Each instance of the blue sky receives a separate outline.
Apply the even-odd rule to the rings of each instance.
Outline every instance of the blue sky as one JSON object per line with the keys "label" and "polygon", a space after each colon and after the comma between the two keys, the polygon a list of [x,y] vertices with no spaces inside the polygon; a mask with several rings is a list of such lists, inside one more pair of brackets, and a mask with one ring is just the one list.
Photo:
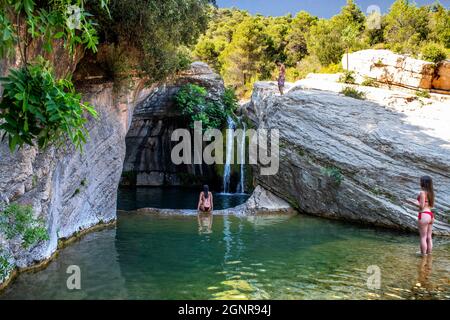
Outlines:
{"label": "blue sky", "polygon": [[[259,13],[265,15],[279,16],[289,13],[295,14],[299,11],[304,10],[314,15],[325,18],[328,18],[338,13],[341,7],[345,5],[346,0],[217,0],[218,7],[235,7],[247,10],[254,14]],[[356,0],[356,2],[362,10],[365,13],[370,5],[376,5],[380,8],[382,13],[387,12],[394,0]],[[414,0],[419,5],[430,4],[434,2],[434,0]],[[440,0],[441,4],[448,8],[450,7],[450,0]]]}

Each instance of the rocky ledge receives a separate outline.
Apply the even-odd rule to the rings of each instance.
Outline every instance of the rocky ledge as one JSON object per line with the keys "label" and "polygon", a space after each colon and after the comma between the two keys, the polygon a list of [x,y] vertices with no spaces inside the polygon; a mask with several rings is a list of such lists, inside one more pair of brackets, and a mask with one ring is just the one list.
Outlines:
{"label": "rocky ledge", "polygon": [[[365,87],[369,100],[360,100],[344,96],[338,93],[343,84],[323,81],[303,80],[287,86],[291,89],[283,96],[278,95],[276,82],[259,82],[255,84],[252,100],[247,107],[247,114],[259,128],[280,129],[280,168],[278,174],[270,176],[256,176],[257,183],[286,200],[301,212],[314,215],[380,226],[413,231],[417,230],[417,209],[407,201],[417,196],[419,190],[418,183],[420,175],[429,175],[433,177],[437,196],[435,234],[450,235],[450,134],[447,127],[450,122],[450,111],[447,104],[388,90]],[[331,89],[336,92],[325,91]]]}
{"label": "rocky ledge", "polygon": [[355,52],[348,55],[343,55],[342,64],[344,69],[352,71],[356,74],[356,82],[360,83],[368,78],[391,85],[403,86],[409,88],[433,89],[444,94],[450,94],[450,60],[446,60],[436,63],[415,59],[407,55],[397,54],[389,50],[381,50],[369,49]]}
{"label": "rocky ledge", "polygon": [[[220,210],[214,210],[214,215],[229,215],[246,216],[270,214],[296,214],[296,212],[289,203],[258,185],[248,200],[243,204],[232,208]],[[149,208],[142,208],[137,210],[138,213],[142,213],[162,215],[198,215],[198,210],[181,209],[171,209]]]}

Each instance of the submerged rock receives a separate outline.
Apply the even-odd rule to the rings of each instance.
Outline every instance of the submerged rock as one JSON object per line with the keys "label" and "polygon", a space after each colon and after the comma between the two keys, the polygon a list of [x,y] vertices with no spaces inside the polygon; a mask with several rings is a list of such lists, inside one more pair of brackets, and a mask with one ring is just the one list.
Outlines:
{"label": "submerged rock", "polygon": [[[259,128],[280,129],[280,169],[276,175],[256,177],[257,183],[286,200],[300,211],[314,215],[354,221],[405,230],[417,230],[417,209],[407,200],[416,197],[419,191],[418,181],[421,175],[431,175],[434,180],[437,200],[436,207],[437,214],[434,229],[437,234],[450,235],[450,226],[448,222],[450,211],[450,142],[448,127],[450,120],[450,109],[443,103],[427,101],[428,105],[419,103],[410,105],[407,99],[403,99],[403,94],[386,90],[371,88],[374,97],[379,96],[386,104],[346,97],[333,92],[314,90],[314,82],[302,81],[290,86],[290,91],[283,96],[278,95],[275,82],[260,82],[255,84],[252,100],[246,112]],[[324,89],[343,84],[321,83]],[[397,98],[404,103],[396,103]],[[261,170],[255,170],[256,175]]]}

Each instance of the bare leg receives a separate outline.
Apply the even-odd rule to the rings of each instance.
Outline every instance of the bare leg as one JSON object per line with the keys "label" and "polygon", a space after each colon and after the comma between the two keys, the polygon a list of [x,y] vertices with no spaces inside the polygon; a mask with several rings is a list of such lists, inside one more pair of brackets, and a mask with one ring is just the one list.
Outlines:
{"label": "bare leg", "polygon": [[433,224],[431,223],[429,223],[427,229],[427,254],[431,254],[432,252],[433,247],[432,234],[432,230]]}
{"label": "bare leg", "polygon": [[418,221],[418,224],[420,236],[420,246],[421,254],[424,255],[427,253],[428,244],[427,242],[427,238],[428,226],[430,221],[424,216],[427,216],[423,214],[422,217],[422,219]]}
{"label": "bare leg", "polygon": [[284,89],[282,85],[278,85],[280,94],[283,95],[283,89]]}

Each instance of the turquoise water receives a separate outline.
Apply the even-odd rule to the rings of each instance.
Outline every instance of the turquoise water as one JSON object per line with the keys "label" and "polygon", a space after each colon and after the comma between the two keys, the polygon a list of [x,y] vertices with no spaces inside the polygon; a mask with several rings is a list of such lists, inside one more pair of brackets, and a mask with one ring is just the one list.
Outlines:
{"label": "turquoise water", "polygon": [[[161,217],[128,213],[119,215],[117,228],[105,230],[89,234],[74,244],[61,251],[58,257],[44,271],[23,274],[1,295],[1,299],[195,299],[449,299],[450,243],[444,239],[436,239],[434,254],[428,258],[423,259],[414,255],[418,248],[417,236],[399,234],[305,216],[273,216],[240,218],[232,216],[214,216],[212,222],[209,216]],[[66,286],[68,265],[79,265],[81,272],[81,290],[69,291]],[[381,289],[367,288],[367,267],[376,264],[381,270]]]}

